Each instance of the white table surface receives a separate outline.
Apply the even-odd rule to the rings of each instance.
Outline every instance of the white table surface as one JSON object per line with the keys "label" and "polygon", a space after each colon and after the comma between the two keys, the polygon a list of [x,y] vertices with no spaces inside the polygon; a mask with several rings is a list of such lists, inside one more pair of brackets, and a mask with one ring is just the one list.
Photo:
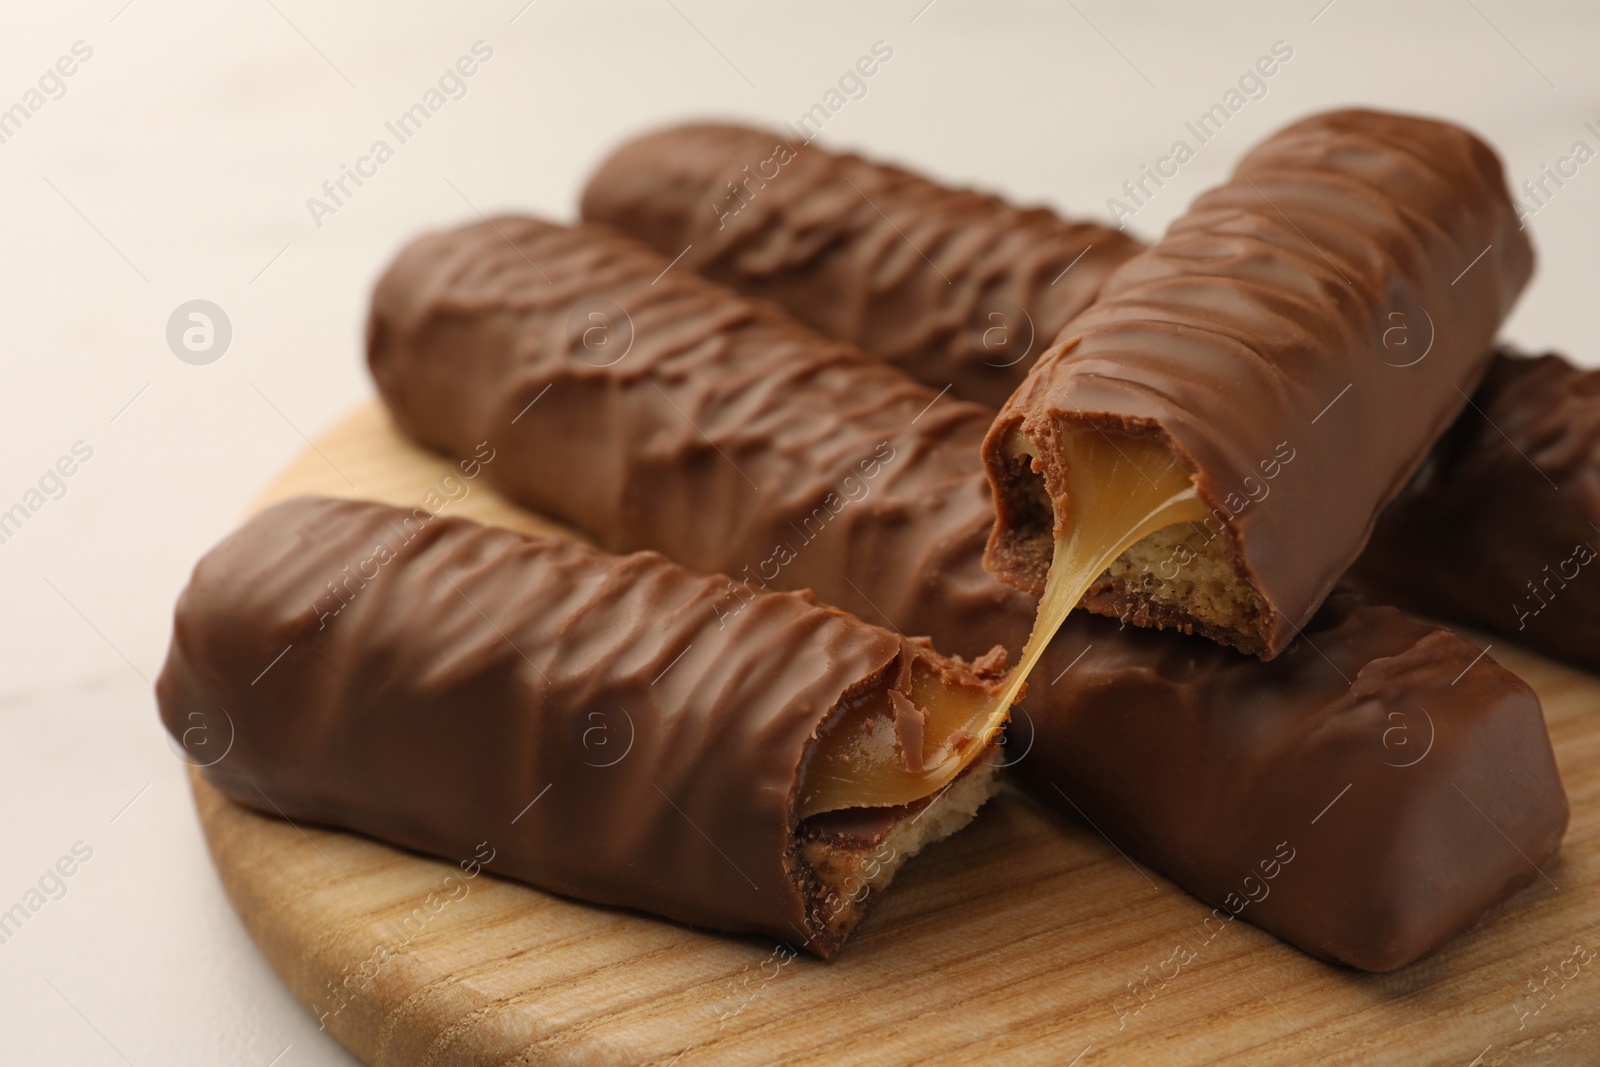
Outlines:
{"label": "white table surface", "polygon": [[[233,916],[208,861],[181,766],[162,739],[150,690],[165,653],[173,601],[196,557],[228,531],[259,489],[317,434],[371,394],[359,347],[370,284],[400,243],[420,230],[507,208],[570,219],[585,174],[613,144],[647,125],[719,114],[775,123],[799,117],[880,39],[894,55],[826,127],[824,139],[1077,213],[1106,216],[1106,201],[1280,40],[1294,55],[1131,223],[1153,236],[1260,135],[1313,109],[1358,102],[1440,114],[1472,125],[1498,146],[1517,185],[1582,141],[1600,150],[1600,12],[1591,4],[1465,0],[1242,3],[980,3],[970,0],[765,5],[679,0],[319,4],[304,0],[68,0],[6,6],[0,14],[0,108],[10,107],[79,40],[93,53],[0,149],[0,511],[17,502],[79,440],[94,454],[0,551],[0,911],[19,901],[80,840],[94,853],[0,950],[0,1064],[342,1064],[354,1062],[283,989]],[[1530,222],[1541,256],[1538,278],[1506,329],[1510,338],[1600,363],[1593,266],[1600,199],[1600,159],[1580,168]],[[319,227],[306,203],[480,39],[494,54],[422,130]],[[180,362],[165,343],[168,315],[194,297],[220,304],[234,327],[230,349],[209,366]]]}

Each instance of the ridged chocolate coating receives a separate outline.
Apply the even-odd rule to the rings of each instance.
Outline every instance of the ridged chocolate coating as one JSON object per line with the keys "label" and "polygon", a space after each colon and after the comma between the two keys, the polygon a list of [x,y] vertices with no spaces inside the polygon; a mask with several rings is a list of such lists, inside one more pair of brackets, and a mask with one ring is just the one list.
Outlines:
{"label": "ridged chocolate coating", "polygon": [[763,593],[724,625],[711,608],[722,584],[648,552],[615,558],[587,546],[367,503],[300,498],[260,513],[201,560],[177,607],[173,642],[157,688],[163,722],[180,742],[197,722],[221,737],[219,707],[232,731],[232,746],[204,774],[237,802],[299,820],[350,828],[420,851],[460,860],[494,850],[489,870],[585,900],[640,909],[716,929],[767,933],[829,956],[848,932],[822,923],[822,887],[797,854],[796,792],[809,745],[830,715],[893,680],[909,651],[903,639],[794,593]]}
{"label": "ridged chocolate coating", "polygon": [[1385,511],[1352,575],[1365,587],[1413,610],[1485,627],[1542,652],[1593,668],[1600,668],[1600,470],[1600,371],[1580,369],[1556,354],[1528,357],[1501,349],[1472,402],[1400,496]]}
{"label": "ridged chocolate coating", "polygon": [[988,194],[943,186],[906,170],[788,140],[779,133],[734,125],[693,123],[645,135],[619,148],[592,176],[581,199],[583,219],[617,226],[691,269],[754,296],[774,300],[816,330],[866,348],[936,389],[950,385],[955,396],[998,407],[1065,323],[1089,304],[1107,274],[1143,246],[1112,227],[1066,220],[1044,208],[1021,209]]}
{"label": "ridged chocolate coating", "polygon": [[[1200,196],[1159,242],[1112,273],[1093,306],[1070,322],[1002,410],[984,446],[999,515],[987,562],[1004,580],[1041,592],[1049,562],[1050,518],[1031,503],[1019,465],[1005,454],[1005,443],[1018,431],[1042,448],[1041,465],[1057,513],[1067,508],[1055,441],[1073,425],[1158,434],[1193,473],[1202,498],[1222,524],[1237,581],[1259,597],[1254,614],[1226,624],[1194,617],[1189,606],[1158,599],[1165,580],[1154,573],[1101,590],[1086,606],[1140,624],[1193,629],[1267,658],[1283,650],[1363,548],[1379,511],[1403,486],[1462,407],[1483,373],[1496,331],[1532,272],[1532,258],[1493,151],[1473,135],[1451,124],[1372,111],[1337,111],[1296,122],[1246,154],[1229,182]],[[1296,454],[1257,504],[1263,468],[1285,442]]]}
{"label": "ridged chocolate coating", "polygon": [[[924,342],[948,316],[950,289],[885,239],[844,179],[864,190],[907,232],[932,217],[971,215],[973,227],[1012,226],[1026,251],[1023,269],[1032,277],[1033,256],[1048,247],[1064,253],[1095,249],[1078,264],[1099,280],[1050,285],[1020,284],[1009,276],[997,288],[1036,329],[1034,351],[1041,351],[1109,270],[1144,247],[1119,233],[1011,206],[893,168],[807,146],[804,162],[786,161],[770,185],[740,185],[786,142],[781,135],[747,127],[695,123],[654,133],[625,144],[598,169],[585,190],[584,217],[616,226],[672,256],[692,242],[681,263],[748,295],[771,299],[827,336],[853,343],[937,389],[949,383],[951,397],[998,406],[1025,378],[1031,358],[1010,363],[965,350],[974,373],[952,372],[948,340],[973,335],[946,331],[938,343]],[[1566,584],[1559,571],[1580,543],[1600,549],[1600,431],[1600,373],[1579,371],[1556,355],[1530,359],[1501,351],[1482,385],[1405,489],[1385,510],[1351,575],[1370,595],[1414,610],[1494,629],[1544,653],[1589,666],[1600,666],[1600,597],[1583,594],[1588,578]],[[1561,489],[1553,495],[1540,471]],[[1523,623],[1517,609],[1535,610]]]}
{"label": "ridged chocolate coating", "polygon": [[[607,232],[501,219],[500,232],[481,224],[423,238],[406,249],[378,284],[370,333],[372,370],[399,424],[422,441],[447,451],[467,451],[487,437],[501,456],[485,473],[516,501],[573,522],[609,544],[648,545],[707,569],[736,573],[796,512],[819,504],[853,457],[871,452],[888,428],[897,453],[867,497],[849,507],[770,579],[774,586],[811,588],[827,602],[867,606],[867,618],[933,637],[940,648],[974,655],[996,642],[1017,650],[1032,620],[1034,600],[999,584],[979,565],[992,514],[973,420],[985,425],[990,412],[936,394],[696,277],[657,276],[668,261]],[[1119,767],[1076,803],[1094,821],[1121,811],[1113,839],[1205,899],[1252,872],[1237,857],[1270,856],[1284,827],[1260,807],[1269,800],[1291,813],[1325,802],[1324,779],[1368,780],[1396,737],[1390,713],[1413,715],[1412,688],[1452,722],[1452,742],[1385,784],[1385,824],[1366,833],[1332,835],[1316,882],[1276,906],[1243,914],[1297,946],[1360,966],[1395,966],[1436,947],[1511,890],[1502,857],[1481,844],[1476,810],[1435,803],[1455,774],[1486,787],[1471,799],[1540,863],[1559,840],[1568,815],[1536,697],[1487,656],[1443,691],[1432,684],[1446,670],[1453,679],[1479,650],[1451,634],[1372,606],[1349,606],[1312,620],[1304,641],[1270,665],[1202,640],[1123,630],[1114,621],[1073,612],[1035,672],[1023,705],[1038,739],[1019,763],[1046,799],[1066,808],[1051,782],[1072,793],[1086,762]],[[628,304],[640,326],[630,354],[602,369],[574,357],[557,296],[577,307],[592,292]],[[1452,889],[1432,896],[1373,872],[1416,836],[1458,845],[1446,852],[1415,842],[1440,865],[1425,876]],[[1172,717],[1110,737],[1095,730],[1096,693],[1134,687],[1147,714]],[[1346,677],[1386,677],[1369,701],[1344,698],[1344,683],[1316,651],[1326,638]],[[1196,808],[1225,816],[1226,848],[1198,837],[1188,821]],[[1181,789],[1168,787],[1169,736],[1186,738]],[[1520,773],[1488,778],[1474,769],[1489,749]],[[1254,728],[1256,708],[1278,708],[1269,728]],[[762,489],[743,483],[736,461]]]}
{"label": "ridged chocolate coating", "polygon": [[[980,566],[991,519],[987,485],[969,475],[990,416],[988,409],[943,399],[854,348],[822,340],[767,304],[742,298],[685,271],[604,226],[562,227],[527,218],[503,218],[421,238],[404,251],[377,285],[369,331],[369,363],[383,399],[406,434],[445,453],[467,453],[481,440],[531,461],[487,466],[484,476],[511,499],[582,528],[613,552],[653,547],[692,569],[732,576],[722,610],[735,610],[747,589],[829,587],[829,602],[868,621],[913,620],[911,633],[932,635],[941,651],[976,657],[999,643],[1018,650],[1028,634],[1033,600],[997,584]],[[611,318],[609,327],[587,317],[592,311]]]}

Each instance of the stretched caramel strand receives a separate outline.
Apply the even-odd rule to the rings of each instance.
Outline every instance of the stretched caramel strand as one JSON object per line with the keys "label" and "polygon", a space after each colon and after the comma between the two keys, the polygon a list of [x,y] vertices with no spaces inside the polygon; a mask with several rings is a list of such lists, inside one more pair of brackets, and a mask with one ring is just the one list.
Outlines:
{"label": "stretched caramel strand", "polygon": [[591,178],[582,197],[583,218],[623,229],[686,268],[781,305],[816,330],[872,351],[923,382],[992,407],[1001,404],[1061,327],[1090,303],[1107,274],[1142,246],[1112,227],[1064,220],[1045,208],[1020,209],[990,195],[941,185],[903,169],[793,141],[777,133],[733,125],[697,124],[671,128],[630,141],[606,160]]}
{"label": "stretched caramel strand", "polygon": [[[963,655],[1022,645],[1036,602],[996,582],[980,565],[993,514],[977,442],[992,412],[951,401],[704,280],[665,270],[669,261],[609,232],[507,219],[426,237],[406,248],[378,285],[369,335],[372,372],[399,425],[426,444],[462,455],[489,437],[501,457],[483,473],[514,500],[570,522],[612,547],[650,546],[704,569],[751,577],[730,590],[728,609],[759,585],[806,589]],[[1227,895],[1284,841],[1317,843],[1305,888],[1238,913],[1301,948],[1360,967],[1393,968],[1434,949],[1529,876],[1522,853],[1543,864],[1557,849],[1568,814],[1536,697],[1523,683],[1452,634],[1355,601],[1313,620],[1290,650],[1268,665],[1199,639],[1122,629],[1114,621],[1074,612],[1042,655],[1011,742],[1038,796],[1109,829],[1115,842],[1221,909],[1233,907]],[[1384,819],[1309,822],[1329,800],[1328,781],[1382,799]],[[605,358],[583,346],[580,326],[599,300],[612,301],[611,320],[636,326]],[[1113,716],[1122,692],[1159,722]],[[1452,736],[1431,750],[1422,706]],[[1513,848],[1451,786],[1452,779],[1513,839]],[[1226,850],[1193,829],[1201,816],[1228,840]],[[1252,729],[1257,708],[1274,708],[1270,729]],[[1088,790],[1087,764],[1109,768]]]}
{"label": "stretched caramel strand", "polygon": [[1450,124],[1369,111],[1339,111],[1300,121],[1266,140],[1243,159],[1229,182],[1202,195],[1157,244],[1124,263],[1106,282],[1095,304],[1067,325],[999,414],[984,446],[999,515],[986,562],[1005,582],[1040,592],[1072,510],[1067,472],[1084,433],[1125,434],[1157,441],[1193,477],[1210,535],[1187,554],[1171,532],[1148,537],[1119,559],[1086,599],[1086,608],[1133,624],[1195,631],[1268,659],[1286,647],[1362,549],[1380,509],[1401,489],[1482,375],[1495,333],[1532,270],[1532,258],[1493,151],[1469,133]]}
{"label": "stretched caramel strand", "polygon": [[[267,812],[355,830],[450,859],[494,851],[491,870],[582,899],[637,908],[715,929],[764,932],[826,956],[834,954],[906,857],[964,825],[993,789],[994,764],[980,760],[953,785],[944,780],[891,806],[857,807],[838,798],[852,790],[882,791],[932,765],[951,739],[938,714],[941,704],[982,704],[992,690],[962,664],[794,593],[762,593],[725,625],[712,609],[722,584],[648,552],[615,558],[587,546],[372,504],[301,498],[268,509],[204,557],[178,604],[172,649],[157,687],[163,721],[180,744],[224,708],[232,743],[203,773],[230,798]],[[828,741],[842,730],[859,744],[844,763],[824,758]],[[869,746],[890,737],[891,758],[875,761]]]}

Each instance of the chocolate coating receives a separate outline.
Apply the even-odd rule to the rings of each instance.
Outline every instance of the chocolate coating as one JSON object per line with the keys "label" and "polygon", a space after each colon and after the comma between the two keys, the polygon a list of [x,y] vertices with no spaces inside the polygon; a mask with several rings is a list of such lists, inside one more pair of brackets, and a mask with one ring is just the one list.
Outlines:
{"label": "chocolate coating", "polygon": [[[651,286],[668,261],[608,231],[502,219],[500,231],[480,224],[423,238],[402,252],[376,290],[368,353],[381,391],[403,429],[439,449],[464,452],[488,437],[501,456],[484,474],[515,500],[572,522],[610,545],[649,545],[705,569],[737,574],[748,560],[766,558],[794,515],[821,506],[856,460],[888,437],[896,450],[859,501],[848,504],[765,582],[815,592],[954,651],[976,654],[996,643],[1018,649],[1031,623],[1035,602],[984,573],[980,560],[993,515],[977,443],[990,412],[952,401],[701,279],[671,271]],[[1047,651],[1022,703],[1039,740],[1017,767],[1058,805],[1052,782],[1071,793],[1096,760],[1120,771],[1094,778],[1093,812],[1122,811],[1112,839],[1207,900],[1255,871],[1255,844],[1275,847],[1282,829],[1264,805],[1294,812],[1327,803],[1326,780],[1369,781],[1395,713],[1414,716],[1412,695],[1450,723],[1451,739],[1405,773],[1384,780],[1385,827],[1328,834],[1316,881],[1244,916],[1304,949],[1360,966],[1396,966],[1436,947],[1519,884],[1504,868],[1505,838],[1484,845],[1473,808],[1437,802],[1453,780],[1474,783],[1473,801],[1529,855],[1542,860],[1560,839],[1568,814],[1536,697],[1488,657],[1441,691],[1434,680],[1455,676],[1479,651],[1453,634],[1354,602],[1316,618],[1278,664],[1263,664],[1206,641],[1123,630],[1114,621],[1075,611]],[[630,309],[634,347],[604,367],[579,357],[567,317],[597,295]],[[1154,721],[1112,734],[1095,730],[1087,694],[1132,691]],[[1409,845],[1437,863],[1430,872],[1408,865],[1392,879],[1373,872]],[[1195,811],[1215,811],[1232,821],[1206,839],[1192,830]],[[1337,671],[1317,673],[1325,638],[1345,676],[1366,686],[1349,691]],[[1479,765],[1489,750],[1516,774],[1485,774]],[[1181,755],[1183,788],[1169,788],[1166,762]],[[1423,892],[1403,875],[1450,889]]]}
{"label": "chocolate coating", "polygon": [[1600,416],[1600,371],[1580,369],[1556,354],[1528,357],[1501,349],[1468,409],[1439,443],[1403,493],[1386,509],[1352,575],[1365,588],[1410,609],[1484,627],[1545,653],[1591,668],[1600,668]]}
{"label": "chocolate coating", "polygon": [[[1093,306],[1070,322],[1001,411],[984,446],[999,513],[987,563],[1006,581],[1039,593],[1050,561],[1051,519],[1031,498],[1027,461],[1010,459],[1004,446],[1019,431],[1042,450],[1038,463],[1057,515],[1068,511],[1057,440],[1075,426],[1158,435],[1192,474],[1202,498],[1217,520],[1236,583],[1255,603],[1232,618],[1212,617],[1186,593],[1163,599],[1169,576],[1150,573],[1101,584],[1084,605],[1137,624],[1190,629],[1267,659],[1283,650],[1358,555],[1382,507],[1400,491],[1482,376],[1496,331],[1532,272],[1532,258],[1493,151],[1466,130],[1445,123],[1371,111],[1337,111],[1296,122],[1247,153],[1229,182],[1200,196],[1159,242],[1112,273]],[[1264,474],[1285,445],[1297,455],[1265,492]]]}
{"label": "chocolate coating", "polygon": [[1083,658],[1049,694],[1048,711],[1032,696],[1033,748],[1013,769],[1030,791],[1069,816],[1086,819],[1126,851],[1162,871],[1216,909],[1203,936],[1237,915],[1320,957],[1375,971],[1393,970],[1427,954],[1476,921],[1489,904],[1536,880],[1559,848],[1569,814],[1537,699],[1523,682],[1452,633],[1336,590],[1301,638],[1270,663],[1252,662],[1198,637],[1129,629],[1108,641],[1103,619],[1059,635],[1049,654],[1062,663],[1083,652]]}
{"label": "chocolate coating", "polygon": [[621,146],[592,176],[581,199],[583,219],[621,228],[692,270],[783,306],[817,331],[859,345],[937,389],[949,385],[955,396],[994,406],[1001,404],[1057,331],[1091,302],[1105,276],[1142,246],[1112,227],[1065,220],[1045,208],[1020,209],[988,194],[943,186],[903,169],[789,140],[779,133],[734,125],[694,123],[649,134]]}
{"label": "chocolate coating", "polygon": [[824,340],[774,309],[674,268],[646,248],[602,226],[560,227],[529,218],[506,218],[423,237],[404,250],[377,285],[369,331],[369,363],[383,399],[406,434],[445,453],[466,454],[481,440],[525,460],[486,467],[483,476],[512,500],[581,528],[615,553],[651,547],[696,570],[732,576],[721,611],[734,610],[749,589],[829,587],[829,602],[868,621],[916,620],[909,632],[932,635],[941,651],[976,657],[998,644],[1020,649],[1031,622],[1032,599],[997,584],[981,567],[981,550],[992,521],[987,486],[969,474],[991,414],[985,408],[944,399],[856,349]]}
{"label": "chocolate coating", "polygon": [[[948,340],[973,336],[938,328],[949,316],[950,290],[921,259],[899,254],[844,180],[857,184],[907,233],[947,220],[951,231],[1011,225],[1023,249],[1024,277],[1046,247],[1084,257],[1092,282],[1073,271],[1056,285],[1022,284],[1009,275],[996,287],[1036,329],[1035,352],[1042,349],[1110,270],[1144,246],[1118,232],[1011,206],[887,166],[809,146],[779,166],[780,178],[745,186],[747,163],[760,179],[762,164],[792,144],[777,134],[740,126],[695,124],[655,132],[625,144],[597,170],[584,192],[584,217],[619,227],[670,256],[693,242],[681,263],[748,295],[770,299],[823,334],[855,344],[935,388],[951,384],[950,396],[998,407],[1025,378],[1032,359],[1009,362],[965,348],[968,373],[952,368]],[[1492,629],[1541,652],[1587,666],[1600,666],[1600,604],[1584,564],[1570,596],[1560,571],[1579,544],[1600,544],[1600,374],[1577,370],[1559,356],[1523,357],[1501,350],[1469,407],[1460,414],[1400,495],[1382,511],[1369,544],[1349,575],[1376,599]],[[980,238],[968,247],[1000,247]]]}
{"label": "chocolate coating", "polygon": [[[832,715],[892,685],[909,657],[935,655],[803,595],[767,592],[724,622],[711,609],[721,584],[648,552],[615,558],[587,546],[367,503],[300,498],[260,513],[201,560],[177,607],[173,642],[157,690],[163,722],[176,740],[224,711],[234,735],[226,755],[203,771],[214,785],[240,803],[293,819],[348,828],[457,861],[494,850],[489,870],[588,901],[631,907],[722,930],[759,931],[831,956],[861,914],[833,923],[825,887],[801,856],[796,793],[810,744]],[[954,675],[978,685],[963,669],[939,660]]]}

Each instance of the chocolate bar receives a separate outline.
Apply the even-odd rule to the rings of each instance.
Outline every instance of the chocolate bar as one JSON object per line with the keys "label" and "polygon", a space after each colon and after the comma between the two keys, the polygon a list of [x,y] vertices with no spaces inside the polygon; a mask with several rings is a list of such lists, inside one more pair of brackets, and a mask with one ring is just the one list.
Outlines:
{"label": "chocolate bar", "polygon": [[288,818],[356,830],[419,851],[454,859],[493,852],[491,871],[584,900],[639,909],[719,930],[760,932],[831,957],[907,857],[966,824],[996,786],[993,750],[968,722],[992,700],[992,686],[965,664],[795,593],[762,593],[729,620],[713,611],[724,581],[696,574],[651,552],[615,558],[588,546],[368,503],[299,498],[263,511],[201,560],[177,607],[173,642],[157,690],[163,722],[180,745],[222,708],[233,731],[228,753],[204,768],[209,781],[237,802]]}
{"label": "chocolate bar", "polygon": [[[424,237],[404,250],[378,283],[368,335],[372,373],[400,428],[444,453],[467,454],[487,437],[501,458],[482,474],[513,500],[579,527],[613,550],[650,546],[701,569],[733,575],[716,610],[735,620],[740,602],[766,588],[812,588],[822,599],[972,657],[997,644],[1017,649],[1034,618],[1034,599],[998,583],[980,563],[993,515],[978,445],[993,412],[917,385],[857,350],[821,339],[763,303],[740,298],[607,229],[507,218]],[[1514,864],[1547,862],[1565,830],[1567,809],[1537,700],[1526,686],[1460,637],[1356,600],[1318,616],[1279,659],[1266,665],[1199,638],[1125,630],[1112,620],[1075,612],[1043,653],[1007,748],[1019,771],[1041,798],[1113,832],[1113,840],[1204,899],[1309,951],[1361,967],[1396,967],[1435,948],[1534,873]],[[1271,861],[1283,841],[1317,874],[1316,891],[1280,892],[1271,907],[1234,909],[1229,893],[1259,895],[1260,861]],[[1329,782],[1352,787],[1340,802],[1380,796],[1388,817],[1352,831],[1323,808]],[[1122,731],[1093,716],[1121,693],[1153,719]],[[1163,783],[1168,759],[1181,759],[1181,791]],[[1098,760],[1116,771],[1090,777],[1084,766]],[[1189,820],[1216,818],[1205,837]]]}
{"label": "chocolate bar", "polygon": [[604,226],[561,227],[530,218],[502,218],[417,240],[389,267],[374,294],[368,337],[369,367],[392,416],[407,436],[446,454],[468,454],[482,440],[522,457],[563,457],[560,461],[495,463],[483,476],[510,499],[586,531],[613,553],[653,547],[692,569],[729,576],[718,612],[730,617],[761,588],[830,588],[829,603],[871,622],[910,619],[943,650],[976,658],[997,644],[1015,650],[1027,635],[1032,599],[998,584],[981,567],[981,551],[993,521],[987,485],[967,476],[992,416],[990,409],[943,399],[847,345],[826,342],[765,303],[740,298],[666,262]]}
{"label": "chocolate bar", "polygon": [[955,396],[998,407],[1059,330],[1091,301],[1107,274],[1143,246],[1113,227],[1065,220],[1045,208],[1021,209],[982,192],[944,187],[906,170],[788,140],[782,134],[733,125],[697,124],[667,129],[629,142],[608,158],[591,178],[582,197],[583,219],[618,226],[687,268],[783,306],[814,329],[871,351],[934,388],[950,387]]}
{"label": "chocolate bar", "polygon": [[[1397,494],[1463,406],[1485,369],[1495,333],[1532,271],[1532,257],[1493,151],[1467,131],[1446,123],[1369,111],[1337,111],[1296,122],[1248,152],[1227,183],[1202,195],[1157,244],[1129,260],[1108,278],[1093,306],[1069,323],[1001,411],[984,445],[998,515],[986,562],[1001,579],[1042,596],[1041,627],[1077,604],[1133,624],[1194,631],[1267,659],[1283,651],[1360,552],[1382,507]],[[1098,530],[1109,507],[1149,520],[1137,527],[1121,520]]]}
{"label": "chocolate bar", "polygon": [[[692,244],[678,264],[782,307],[823,334],[852,343],[953,397],[998,406],[1024,379],[1033,359],[1003,359],[988,350],[1020,336],[1038,354],[1112,269],[1144,247],[1120,233],[1010,205],[855,156],[831,153],[813,144],[796,149],[779,134],[740,126],[695,124],[658,131],[625,144],[597,169],[584,192],[584,218],[616,226],[671,257]],[[1600,543],[1600,505],[1589,488],[1598,460],[1582,452],[1584,435],[1597,417],[1594,378],[1553,355],[1531,359],[1501,350],[1479,390],[1395,501],[1386,507],[1349,577],[1371,596],[1419,612],[1487,627],[1548,655],[1600,667],[1600,599],[1575,594]],[[993,304],[978,333],[942,333],[951,293],[928,262],[885,240],[889,220],[903,233],[935,232],[961,248],[991,247],[988,227],[1011,225],[1026,262],[1051,242],[1083,260],[1053,285],[1019,284],[1006,272],[998,286],[1015,308]],[[1403,327],[1387,335],[1397,363],[1408,346],[1421,353],[1426,337]],[[1197,525],[1188,544],[1156,573],[1170,575],[1208,534]],[[886,217],[867,213],[851,184],[871,195]],[[966,339],[965,356],[951,365],[951,337]],[[892,261],[892,288],[877,280]]]}
{"label": "chocolate bar", "polygon": [[1010,745],[1026,750],[1013,773],[1035,797],[1094,828],[1213,907],[1200,935],[1207,942],[1235,919],[1244,919],[1317,956],[1373,971],[1393,970],[1432,952],[1477,920],[1494,903],[1538,880],[1559,851],[1569,810],[1536,696],[1523,682],[1448,630],[1416,621],[1340,587],[1283,655],[1262,664],[1195,636],[1117,627],[1113,621],[1075,612],[1052,643],[1024,708],[1015,709]]}
{"label": "chocolate bar", "polygon": [[1600,572],[1595,560],[1600,549],[1600,371],[1580,369],[1556,354],[1526,357],[1502,348],[1466,410],[1397,499],[1385,511],[1351,576],[1363,587],[1412,610],[1484,627],[1542,652],[1591,668],[1600,668]]}

